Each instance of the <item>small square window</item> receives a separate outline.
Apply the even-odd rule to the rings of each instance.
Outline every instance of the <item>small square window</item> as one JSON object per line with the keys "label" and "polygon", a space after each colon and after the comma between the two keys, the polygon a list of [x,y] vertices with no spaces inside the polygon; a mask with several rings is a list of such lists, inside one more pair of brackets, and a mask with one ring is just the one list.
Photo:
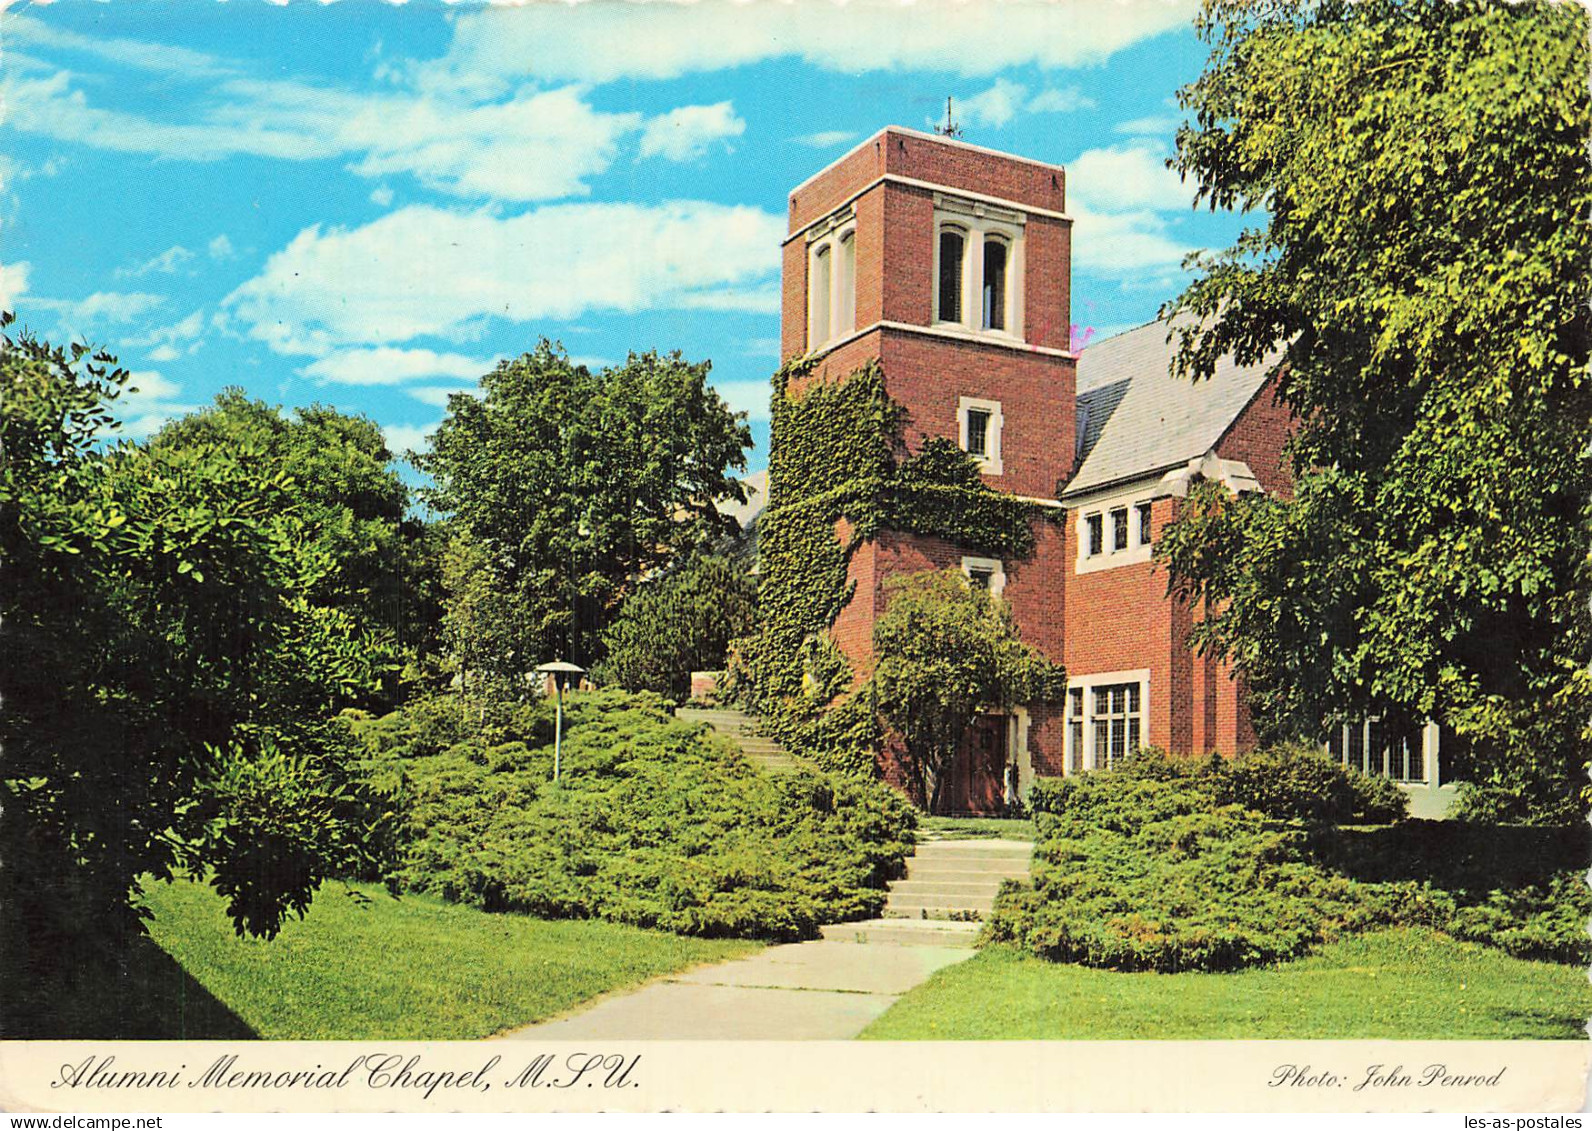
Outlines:
{"label": "small square window", "polygon": [[1115,552],[1126,549],[1128,545],[1128,508],[1118,508],[1111,511],[1112,527],[1112,551]]}
{"label": "small square window", "polygon": [[1152,524],[1152,504],[1148,502],[1136,504],[1138,523],[1138,545],[1146,546],[1151,544]]}
{"label": "small square window", "polygon": [[988,455],[988,436],[991,414],[988,410],[978,409],[968,409],[967,414],[967,451],[974,456],[982,458]]}
{"label": "small square window", "polygon": [[971,587],[986,591],[991,590],[994,571],[986,568],[971,568],[967,575]]}
{"label": "small square window", "polygon": [[1099,555],[1103,552],[1103,516],[1099,514],[1086,516],[1087,554],[1092,557]]}

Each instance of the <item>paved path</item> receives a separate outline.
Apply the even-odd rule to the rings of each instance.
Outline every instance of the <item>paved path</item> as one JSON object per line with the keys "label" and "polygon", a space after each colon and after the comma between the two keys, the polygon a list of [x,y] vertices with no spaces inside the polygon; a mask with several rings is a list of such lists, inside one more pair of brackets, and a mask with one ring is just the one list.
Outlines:
{"label": "paved path", "polygon": [[[904,994],[939,969],[971,957],[979,923],[950,918],[985,910],[1001,875],[1026,875],[1030,845],[1022,842],[946,841],[920,845],[908,864],[908,878],[894,883],[885,919],[827,925],[820,940],[771,947],[746,958],[680,972],[632,991],[601,998],[578,1013],[508,1033],[507,1039],[832,1040],[853,1038]],[[930,882],[952,874],[963,885]]]}

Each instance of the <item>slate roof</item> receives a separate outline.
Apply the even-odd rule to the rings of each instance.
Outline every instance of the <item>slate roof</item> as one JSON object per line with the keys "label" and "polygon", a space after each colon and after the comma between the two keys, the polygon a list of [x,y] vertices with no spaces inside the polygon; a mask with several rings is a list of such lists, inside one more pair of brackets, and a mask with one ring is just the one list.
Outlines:
{"label": "slate roof", "polygon": [[1083,461],[1062,494],[1064,498],[1180,466],[1210,450],[1260,389],[1281,351],[1257,365],[1240,367],[1228,356],[1219,361],[1213,378],[1196,382],[1172,375],[1176,338],[1168,341],[1170,323],[1157,321],[1085,347],[1077,363],[1078,444]]}

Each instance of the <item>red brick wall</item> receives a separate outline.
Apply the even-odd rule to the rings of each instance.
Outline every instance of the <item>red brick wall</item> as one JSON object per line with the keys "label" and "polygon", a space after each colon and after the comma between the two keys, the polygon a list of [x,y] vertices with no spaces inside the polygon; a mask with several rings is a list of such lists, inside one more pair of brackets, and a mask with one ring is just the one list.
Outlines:
{"label": "red brick wall", "polygon": [[1217,443],[1216,452],[1220,458],[1246,462],[1266,492],[1292,499],[1293,479],[1284,457],[1284,448],[1297,422],[1293,414],[1277,397],[1275,376],[1265,384]]}
{"label": "red brick wall", "polygon": [[959,441],[959,398],[965,396],[1000,401],[1003,420],[1001,447],[1003,474],[984,476],[989,486],[1029,497],[1055,498],[1062,479],[1071,471],[1075,410],[1075,362],[1068,358],[1014,351],[1008,348],[886,330],[880,343],[886,387],[891,396],[906,408],[905,437],[909,451],[919,450],[925,437],[939,436]]}
{"label": "red brick wall", "polygon": [[937,139],[887,132],[884,139],[884,171],[890,174],[956,187],[1029,207],[1061,212],[1065,210],[1064,171],[1058,166],[1046,165]]}
{"label": "red brick wall", "polygon": [[[1170,748],[1174,741],[1171,706],[1174,696],[1186,697],[1187,669],[1174,673],[1174,604],[1165,597],[1166,575],[1150,561],[1079,574],[1075,572],[1078,544],[1075,513],[1070,513],[1065,540],[1066,581],[1064,662],[1071,678],[1116,671],[1149,669],[1149,710],[1144,742]],[[1171,517],[1175,501],[1169,498],[1155,501],[1152,510],[1152,539]]]}
{"label": "red brick wall", "polygon": [[[790,232],[798,233],[877,180],[883,172],[993,196],[1022,207],[1062,210],[1065,198],[1062,169],[903,134],[888,133],[849,155],[790,196]],[[857,326],[867,326],[880,319],[924,326],[932,321],[934,239],[932,190],[892,182],[875,187],[854,200],[857,223]],[[1023,298],[1026,342],[1065,351],[1070,345],[1070,221],[1029,214],[1024,239]],[[806,330],[807,240],[798,236],[784,246],[782,357],[807,353]]]}
{"label": "red brick wall", "polygon": [[[872,630],[877,611],[878,569],[878,545],[869,540],[857,545],[848,564],[847,582],[853,587],[852,597],[829,630],[831,636],[852,663],[854,671],[854,684],[861,684],[871,672],[873,660],[872,643]],[[851,525],[843,519],[836,524],[837,538],[844,544],[850,540]]]}

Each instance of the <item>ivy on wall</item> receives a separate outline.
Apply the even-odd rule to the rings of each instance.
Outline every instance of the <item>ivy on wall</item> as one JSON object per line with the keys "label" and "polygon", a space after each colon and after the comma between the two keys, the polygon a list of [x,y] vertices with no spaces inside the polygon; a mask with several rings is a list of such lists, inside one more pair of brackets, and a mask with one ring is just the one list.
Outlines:
{"label": "ivy on wall", "polygon": [[789,383],[810,373],[817,359],[797,357],[774,374],[768,501],[759,529],[760,631],[736,643],[732,682],[737,694],[762,716],[769,732],[787,747],[831,769],[871,776],[880,730],[867,685],[853,691],[854,669],[828,632],[853,595],[847,565],[856,548],[887,530],[937,537],[982,554],[1015,561],[1034,553],[1034,520],[1051,516],[1045,508],[986,486],[973,459],[943,437],[928,440],[916,456],[904,457],[905,410],[888,396],[879,364],[873,361],[841,380],[819,382],[792,396]]}

